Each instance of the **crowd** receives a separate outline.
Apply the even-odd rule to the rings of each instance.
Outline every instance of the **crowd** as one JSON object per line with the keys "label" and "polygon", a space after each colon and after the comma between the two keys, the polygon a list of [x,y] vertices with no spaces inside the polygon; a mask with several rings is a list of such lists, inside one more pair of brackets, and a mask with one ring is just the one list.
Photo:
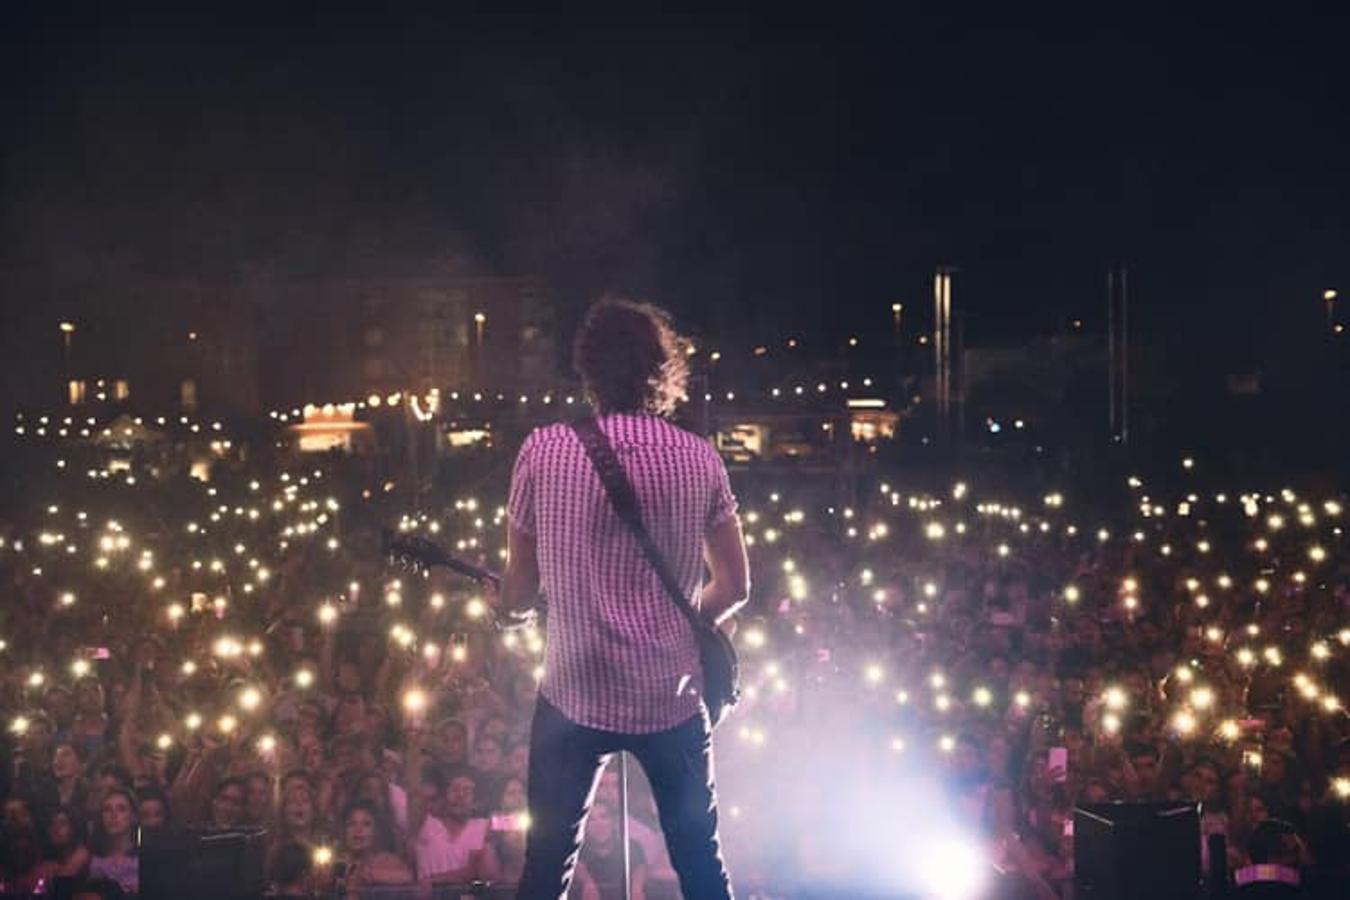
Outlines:
{"label": "crowd", "polygon": [[[1350,661],[1350,564],[1339,497],[1245,487],[1222,494],[1187,460],[1165,493],[1128,474],[1082,498],[1046,485],[961,483],[914,485],[873,473],[857,485],[733,473],[753,566],[752,603],[735,628],[747,687],[742,703],[716,736],[723,845],[739,893],[762,898],[969,891],[1041,898],[1072,896],[1074,806],[1124,799],[1198,803],[1203,835],[1225,834],[1229,869],[1286,861],[1309,890],[1338,896],[1350,881],[1350,730],[1342,704]],[[530,819],[526,807],[528,729],[542,657],[544,627],[494,629],[491,595],[452,574],[391,569],[380,548],[382,528],[420,535],[482,565],[502,563],[505,475],[414,495],[361,459],[273,457],[215,440],[210,467],[191,466],[187,449],[112,447],[27,431],[10,458],[23,477],[0,521],[0,706],[5,722],[0,894],[50,894],[63,882],[102,898],[135,894],[155,835],[183,827],[265,829],[267,881],[276,896],[357,895],[382,885],[408,896],[468,892],[475,881],[509,886],[519,877]],[[598,789],[573,894],[586,900],[619,897],[623,876],[618,773],[611,767]],[[634,770],[630,791],[633,897],[653,899],[679,895],[649,793]],[[1298,858],[1272,857],[1264,839],[1274,826]]]}

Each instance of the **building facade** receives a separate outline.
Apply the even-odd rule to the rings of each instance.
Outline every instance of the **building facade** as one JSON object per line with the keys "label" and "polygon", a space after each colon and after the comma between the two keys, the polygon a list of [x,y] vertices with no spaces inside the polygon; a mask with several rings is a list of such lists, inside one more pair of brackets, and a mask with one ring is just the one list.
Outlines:
{"label": "building facade", "polygon": [[429,275],[349,278],[291,284],[282,290],[290,312],[289,339],[271,349],[278,358],[269,379],[278,405],[343,402],[401,391],[457,390],[508,391],[547,389],[556,380],[558,357],[553,297],[541,278],[523,277]]}

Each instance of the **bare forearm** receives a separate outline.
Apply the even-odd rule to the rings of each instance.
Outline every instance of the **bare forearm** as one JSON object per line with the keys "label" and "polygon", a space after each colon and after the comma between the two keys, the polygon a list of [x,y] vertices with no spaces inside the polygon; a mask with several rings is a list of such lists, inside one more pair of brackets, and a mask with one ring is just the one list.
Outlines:
{"label": "bare forearm", "polygon": [[138,763],[138,746],[139,734],[131,719],[126,719],[121,725],[118,736],[118,751],[120,763],[130,771],[135,771]]}
{"label": "bare forearm", "polygon": [[704,586],[701,597],[700,610],[704,617],[718,625],[722,624],[742,609],[748,600],[747,591],[728,583],[713,579]]}
{"label": "bare forearm", "polygon": [[427,814],[427,806],[422,788],[423,766],[423,742],[419,732],[413,732],[405,749],[405,783],[408,794],[408,826],[409,834],[414,837],[419,834]]}
{"label": "bare forearm", "polygon": [[525,612],[536,605],[540,584],[540,577],[535,539],[534,535],[512,527],[508,537],[508,561],[498,593],[499,610],[508,614]]}
{"label": "bare forearm", "polygon": [[519,613],[527,611],[536,605],[539,589],[537,573],[522,571],[520,567],[508,565],[501,583],[499,602],[501,610],[506,613]]}
{"label": "bare forearm", "polygon": [[704,554],[710,576],[702,591],[701,610],[704,617],[720,625],[730,619],[746,602],[750,593],[750,571],[739,520],[733,515],[718,524],[705,536]]}
{"label": "bare forearm", "polygon": [[334,673],[335,636],[332,630],[325,628],[320,644],[319,663],[319,670],[320,684],[325,691],[333,689]]}
{"label": "bare forearm", "polygon": [[119,707],[119,714],[123,722],[134,720],[140,711],[143,690],[143,673],[142,666],[137,662],[127,691]]}
{"label": "bare forearm", "polygon": [[207,805],[207,793],[212,782],[218,779],[220,770],[213,760],[204,754],[189,763],[180,774],[171,789],[171,802],[175,811],[182,810],[185,819],[191,823],[203,819]]}
{"label": "bare forearm", "polygon": [[499,858],[492,845],[488,844],[484,847],[479,860],[479,880],[494,881],[501,878],[501,867]]}

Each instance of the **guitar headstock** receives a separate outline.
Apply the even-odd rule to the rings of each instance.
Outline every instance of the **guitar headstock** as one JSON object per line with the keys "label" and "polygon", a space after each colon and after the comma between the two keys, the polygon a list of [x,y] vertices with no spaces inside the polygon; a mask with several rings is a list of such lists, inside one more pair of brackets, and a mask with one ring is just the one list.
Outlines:
{"label": "guitar headstock", "polygon": [[383,548],[385,554],[393,564],[399,565],[408,570],[425,574],[434,566],[446,566],[451,562],[443,549],[428,539],[414,535],[398,534],[386,531],[383,537]]}
{"label": "guitar headstock", "polygon": [[496,573],[455,557],[437,544],[423,537],[386,531],[383,536],[383,544],[385,553],[393,563],[425,575],[434,567],[443,567],[482,584],[489,584],[495,587],[500,584],[500,576]]}

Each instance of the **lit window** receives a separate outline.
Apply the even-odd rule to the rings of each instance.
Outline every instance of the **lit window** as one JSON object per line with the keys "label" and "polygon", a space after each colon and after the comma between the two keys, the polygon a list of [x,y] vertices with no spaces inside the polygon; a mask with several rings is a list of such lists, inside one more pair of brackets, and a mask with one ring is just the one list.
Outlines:
{"label": "lit window", "polygon": [[198,397],[197,386],[194,379],[184,379],[180,384],[180,402],[181,408],[185,411],[191,412],[196,410],[198,402]]}

